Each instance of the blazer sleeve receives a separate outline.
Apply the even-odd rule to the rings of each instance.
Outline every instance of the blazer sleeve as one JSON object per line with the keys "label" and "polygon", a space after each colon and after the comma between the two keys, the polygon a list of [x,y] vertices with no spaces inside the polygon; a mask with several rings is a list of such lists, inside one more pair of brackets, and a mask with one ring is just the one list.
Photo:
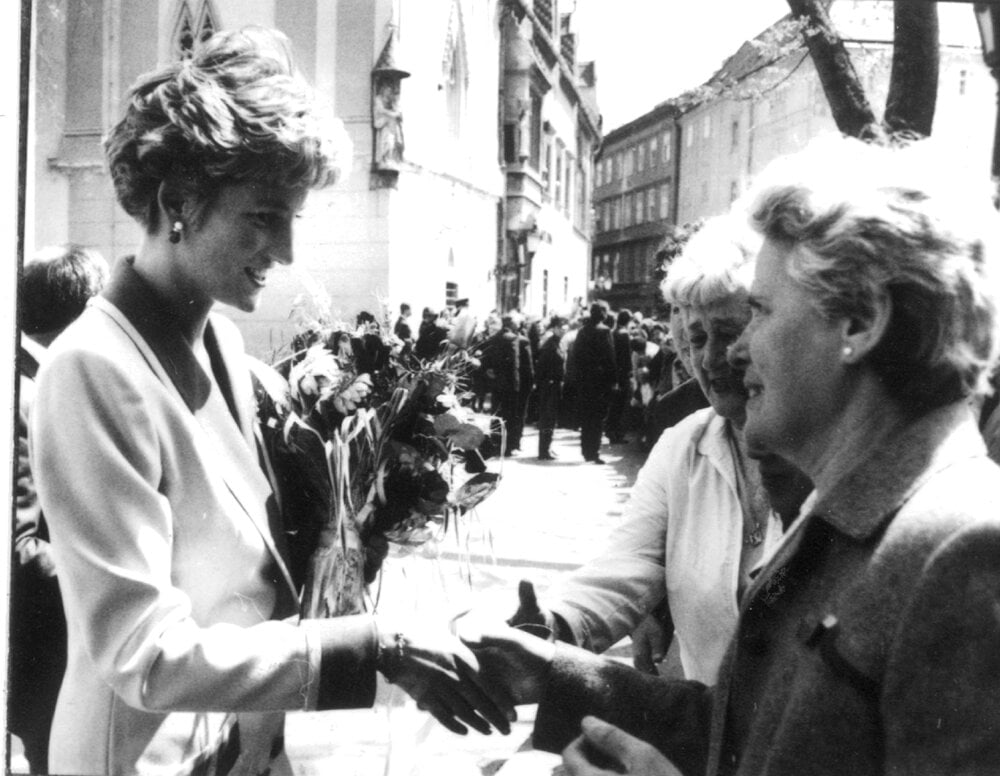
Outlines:
{"label": "blazer sleeve", "polygon": [[692,681],[667,680],[643,673],[613,660],[602,658],[568,645],[558,644],[547,684],[538,707],[532,741],[535,748],[558,753],[579,735],[582,717],[589,715],[598,717],[653,745],[672,761],[686,776],[705,773],[711,718],[711,690],[700,683]]}
{"label": "blazer sleeve", "polygon": [[371,617],[342,617],[340,622],[299,624],[266,620],[247,626],[221,622],[200,625],[192,616],[192,599],[172,583],[174,524],[170,502],[160,490],[164,437],[151,420],[147,402],[129,372],[135,363],[120,364],[107,355],[70,349],[53,359],[39,376],[37,401],[32,415],[32,462],[43,507],[52,535],[70,624],[100,676],[126,704],[142,709],[164,711],[273,711],[322,707],[371,705],[374,693],[375,632]]}
{"label": "blazer sleeve", "polygon": [[1000,529],[995,519],[958,531],[928,559],[899,627],[887,662],[881,704],[885,733],[885,772],[933,775],[939,773],[994,774],[1000,760]]}
{"label": "blazer sleeve", "polygon": [[573,635],[573,643],[595,652],[602,652],[633,631],[647,613],[666,597],[665,564],[666,531],[669,518],[670,477],[685,476],[675,471],[680,465],[675,447],[682,444],[676,437],[665,435],[654,448],[638,475],[625,511],[623,524],[610,536],[608,550],[555,584],[545,605],[563,620]]}

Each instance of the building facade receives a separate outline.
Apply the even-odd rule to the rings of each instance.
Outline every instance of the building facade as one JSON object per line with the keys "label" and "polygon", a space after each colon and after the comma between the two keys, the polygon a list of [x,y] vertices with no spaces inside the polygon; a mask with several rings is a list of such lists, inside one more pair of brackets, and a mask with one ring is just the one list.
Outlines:
{"label": "building facade", "polygon": [[648,313],[656,308],[656,287],[649,282],[657,268],[657,249],[676,222],[676,187],[679,158],[677,150],[679,109],[669,102],[658,106],[648,113],[606,135],[596,161],[594,203],[594,236],[589,287],[591,299],[604,299],[615,309],[639,310]]}
{"label": "building facade", "polygon": [[585,298],[591,234],[591,203],[593,159],[600,141],[600,123],[595,100],[595,64],[575,62],[575,36],[570,30],[570,14],[560,14],[556,0],[517,0],[508,4],[508,12],[502,23],[502,47],[504,62],[501,115],[503,152],[507,191],[503,213],[504,243],[498,268],[498,307],[539,315],[568,311]]}
{"label": "building facade", "polygon": [[[684,111],[679,120],[681,139],[677,223],[686,223],[722,213],[746,191],[757,174],[776,158],[800,150],[814,137],[838,131],[816,70],[805,48],[799,44],[775,62],[766,58],[773,27],[747,43],[723,64],[706,86],[719,88],[719,96],[699,102]],[[939,3],[940,65],[936,108],[932,136],[947,145],[957,164],[967,164],[979,169],[989,169],[994,127],[996,85],[982,59],[982,50],[971,7],[966,4]],[[835,0],[830,7],[830,17],[845,43],[877,120],[881,120],[888,92],[892,62],[893,4],[886,0]]]}
{"label": "building facade", "polygon": [[[657,310],[657,245],[674,227],[723,213],[748,190],[755,176],[775,158],[795,152],[819,135],[837,131],[826,98],[807,50],[798,42],[778,47],[783,19],[740,47],[702,87],[662,103],[640,117],[607,133],[597,157],[594,200],[595,232],[589,283],[591,298],[604,298],[616,309],[626,308],[650,313]],[[956,163],[987,170],[991,156],[995,111],[995,83],[985,65],[970,5],[940,3],[940,69],[933,136],[947,145]],[[885,0],[835,0],[830,9],[832,20],[846,44],[877,119],[881,117],[888,90],[892,56],[892,3]],[[659,166],[649,164],[658,155]]]}
{"label": "building facade", "polygon": [[[595,111],[583,113],[578,75],[561,48],[572,41],[567,15],[560,15],[552,0],[222,0],[55,0],[34,5],[34,51],[25,252],[50,243],[73,241],[96,247],[110,259],[135,252],[142,233],[116,203],[101,151],[101,136],[117,117],[125,90],[140,74],[186,55],[214,30],[259,25],[278,28],[290,38],[298,67],[334,108],[351,141],[350,168],[335,187],[312,194],[295,231],[295,264],[275,277],[253,316],[222,307],[242,328],[250,351],[266,358],[286,344],[294,332],[290,312],[303,300],[326,307],[335,317],[351,321],[360,310],[394,312],[401,302],[440,309],[459,297],[469,298],[472,309],[483,314],[499,305],[542,311],[555,297],[541,279],[550,275],[561,299],[585,288],[589,233],[574,222],[586,210],[592,152],[597,143]],[[532,86],[542,95],[541,114],[532,113],[531,139],[548,124],[564,150],[560,196],[536,194],[539,212],[532,227],[509,219],[510,188],[520,183],[505,152],[507,67],[506,45],[512,20],[531,26]],[[541,179],[542,168],[531,152],[524,176]],[[523,272],[513,291],[507,280],[513,266]],[[546,11],[553,20],[542,36]]]}

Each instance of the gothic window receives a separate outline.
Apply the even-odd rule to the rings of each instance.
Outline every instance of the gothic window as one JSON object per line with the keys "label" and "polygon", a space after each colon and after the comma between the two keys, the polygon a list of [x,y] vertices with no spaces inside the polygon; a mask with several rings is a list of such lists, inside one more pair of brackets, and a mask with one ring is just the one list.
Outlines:
{"label": "gothic window", "polygon": [[[172,49],[175,59],[185,59],[191,57],[196,47],[208,39],[219,27],[217,17],[211,6],[209,0],[181,0],[174,29]],[[193,4],[196,10],[191,10]]]}

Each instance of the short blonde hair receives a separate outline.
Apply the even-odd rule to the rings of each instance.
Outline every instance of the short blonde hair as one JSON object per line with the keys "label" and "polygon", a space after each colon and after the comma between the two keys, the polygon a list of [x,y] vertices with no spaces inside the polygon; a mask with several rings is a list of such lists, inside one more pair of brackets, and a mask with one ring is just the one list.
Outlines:
{"label": "short blonde hair", "polygon": [[197,50],[191,59],[176,62],[140,78],[126,96],[124,117],[106,135],[105,150],[117,196],[123,208],[149,230],[157,228],[157,193],[161,182],[169,182],[204,206],[224,184],[252,182],[275,188],[318,188],[332,184],[339,175],[341,163],[350,156],[346,132],[293,66],[288,39],[281,32],[250,26],[242,30],[217,33]]}
{"label": "short blonde hair", "polygon": [[674,305],[703,307],[734,297],[747,298],[753,277],[755,260],[760,241],[758,237],[748,229],[744,218],[737,217],[738,209],[732,213],[707,219],[700,229],[689,238],[679,255],[673,260],[661,285],[661,290],[667,303]]}
{"label": "short blonde hair", "polygon": [[988,186],[956,177],[951,161],[930,141],[917,141],[904,148],[875,146],[850,139],[822,139],[768,173],[751,210],[752,223],[765,237],[792,248],[788,265],[789,275],[813,296],[816,308],[828,318],[871,315],[879,297],[888,294],[892,307],[890,326],[868,361],[892,396],[905,408],[917,413],[986,391],[988,374],[997,361],[1000,340],[1000,279],[997,242],[1000,224]]}

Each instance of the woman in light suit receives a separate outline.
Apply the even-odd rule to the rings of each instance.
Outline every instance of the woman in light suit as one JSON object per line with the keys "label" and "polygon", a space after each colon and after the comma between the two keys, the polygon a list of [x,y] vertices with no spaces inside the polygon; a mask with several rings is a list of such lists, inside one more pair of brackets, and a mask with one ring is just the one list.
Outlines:
{"label": "woman in light suit", "polygon": [[55,344],[40,373],[33,427],[33,463],[63,587],[69,635],[68,665],[53,726],[49,765],[54,773],[90,774],[273,773],[289,771],[281,746],[285,710],[362,707],[373,703],[376,670],[398,683],[453,731],[507,729],[507,701],[494,699],[478,681],[475,657],[452,636],[416,632],[366,615],[297,622],[295,590],[288,573],[274,492],[260,465],[247,360],[236,327],[210,310],[217,301],[252,312],[274,266],[292,262],[292,221],[310,190],[333,183],[337,170],[330,129],[310,90],[293,68],[283,35],[252,29],[214,36],[193,58],[145,77],[129,92],[123,119],[112,129],[105,144],[118,201],[145,229],[138,253],[119,262],[107,290]]}

